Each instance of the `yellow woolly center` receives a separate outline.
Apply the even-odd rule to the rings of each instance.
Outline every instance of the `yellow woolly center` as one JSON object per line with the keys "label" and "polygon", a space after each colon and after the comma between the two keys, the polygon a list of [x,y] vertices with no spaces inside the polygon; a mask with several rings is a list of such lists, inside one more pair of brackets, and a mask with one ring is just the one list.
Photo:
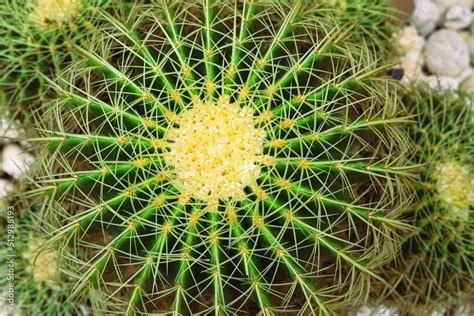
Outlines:
{"label": "yellow woolly center", "polygon": [[28,250],[23,253],[22,257],[28,260],[29,264],[26,270],[28,273],[32,274],[35,282],[39,284],[43,282],[50,283],[54,280],[56,272],[56,262],[57,256],[56,251],[46,251],[39,254],[35,252],[41,245],[41,241],[37,239],[30,239],[28,247]]}
{"label": "yellow woolly center", "polygon": [[244,194],[243,189],[252,184],[261,171],[257,163],[265,136],[265,131],[254,128],[253,111],[250,107],[241,107],[235,104],[230,104],[227,97],[222,97],[217,103],[195,100],[193,107],[179,115],[176,122],[179,126],[168,131],[166,138],[170,142],[169,151],[165,156],[165,161],[175,169],[176,185],[183,193],[205,201],[215,201],[220,199],[237,198],[242,198]]}
{"label": "yellow woolly center", "polygon": [[33,11],[29,14],[29,20],[33,22],[40,27],[46,27],[53,23],[63,22],[67,20],[74,15],[80,4],[82,0],[37,0],[33,7]]}
{"label": "yellow woolly center", "polygon": [[470,175],[470,171],[467,166],[463,166],[456,162],[447,162],[436,166],[434,177],[436,181],[436,188],[440,199],[445,206],[451,213],[454,217],[460,220],[468,220],[469,214],[469,208],[474,205],[474,178]]}

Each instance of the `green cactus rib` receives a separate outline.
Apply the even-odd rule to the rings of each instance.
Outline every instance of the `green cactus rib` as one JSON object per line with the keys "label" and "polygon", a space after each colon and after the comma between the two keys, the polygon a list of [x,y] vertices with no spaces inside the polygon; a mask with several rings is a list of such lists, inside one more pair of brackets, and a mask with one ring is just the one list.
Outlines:
{"label": "green cactus rib", "polygon": [[[45,237],[40,229],[34,214],[34,209],[21,213],[17,210],[27,210],[29,206],[27,202],[21,198],[11,196],[4,198],[5,204],[10,206],[9,210],[14,213],[13,218],[11,213],[4,212],[0,213],[0,232],[2,239],[0,246],[0,263],[6,267],[14,257],[14,264],[15,273],[14,279],[15,285],[15,290],[22,294],[15,298],[14,306],[3,305],[2,310],[13,315],[24,315],[24,310],[37,314],[45,313],[50,315],[65,314],[71,315],[80,313],[85,309],[79,301],[65,304],[69,290],[73,285],[67,275],[61,272],[61,267],[56,248],[52,247],[42,248]],[[1,288],[6,290],[11,282],[7,269],[0,269],[0,284]],[[13,245],[11,239],[14,235]]]}
{"label": "green cactus rib", "polygon": [[[165,89],[169,94],[175,89],[175,85],[167,77],[161,70],[164,67],[154,59],[152,53],[148,49],[143,40],[138,33],[134,31],[127,28],[119,22],[111,15],[105,12],[101,12],[119,31],[121,35],[125,36],[125,38],[133,43],[133,47],[138,48],[138,52],[132,49],[129,51],[136,56],[140,56],[146,62],[147,66],[156,74],[160,81],[159,86]],[[180,99],[177,100],[178,105],[182,108],[184,107],[183,101]],[[112,35],[110,36],[120,43],[120,39],[115,37]],[[92,65],[97,64],[97,62],[92,59],[91,62]],[[83,55],[85,53],[87,56],[88,52],[83,51]]]}
{"label": "green cactus rib", "polygon": [[402,255],[397,262],[383,267],[383,277],[389,281],[389,285],[378,299],[389,302],[404,312],[428,315],[441,308],[447,311],[454,310],[466,304],[473,296],[474,264],[474,250],[472,240],[474,230],[472,213],[474,208],[473,179],[472,159],[473,155],[473,130],[472,97],[460,92],[455,92],[445,95],[421,88],[417,93],[405,96],[405,102],[412,107],[413,113],[417,118],[417,122],[412,126],[411,136],[416,143],[415,161],[422,166],[420,170],[420,180],[416,187],[418,193],[413,205],[404,215],[404,220],[418,228],[417,233],[408,237],[402,247]]}
{"label": "green cactus rib", "polygon": [[[137,315],[154,313],[226,315],[244,313],[269,315],[291,313],[328,315],[366,298],[371,280],[381,280],[375,269],[392,259],[408,226],[397,218],[410,199],[413,168],[408,161],[409,141],[402,128],[411,122],[391,88],[398,86],[383,75],[385,68],[371,52],[371,44],[363,40],[362,29],[351,25],[349,16],[328,19],[332,11],[324,5],[308,5],[305,1],[287,2],[205,0],[172,2],[162,1],[118,12],[97,12],[99,31],[91,37],[88,49],[70,43],[75,62],[55,80],[43,77],[59,97],[45,104],[36,123],[40,136],[29,140],[41,145],[32,177],[35,189],[28,194],[41,200],[41,214],[56,218],[57,225],[42,224],[51,236],[47,243],[58,245],[67,272],[75,281],[70,301],[86,293],[95,314]],[[247,131],[250,138],[262,137],[250,162],[257,170],[246,180],[232,180],[231,190],[222,185],[200,196],[200,190],[230,175],[240,178],[242,173],[232,173],[247,162],[231,162],[232,154],[248,148],[244,142]],[[216,140],[209,135],[217,125],[223,134],[241,126],[221,127],[244,113],[253,126],[236,137],[231,136],[223,143],[233,146],[229,154],[222,148],[213,153],[210,147]],[[228,168],[199,186],[206,174],[188,180],[187,174],[205,170],[213,174],[219,168]],[[179,158],[188,157],[184,164],[195,163],[204,154],[207,162],[180,173]],[[179,130],[202,118],[186,135],[180,137]],[[202,110],[217,111],[206,126]],[[198,145],[192,141],[205,137]]]}
{"label": "green cactus rib", "polygon": [[[52,96],[46,78],[51,79],[68,67],[76,58],[71,47],[71,43],[82,44],[85,48],[87,44],[83,36],[94,32],[94,15],[98,12],[99,8],[105,10],[111,3],[107,0],[67,1],[59,2],[37,0],[33,1],[21,0],[5,0],[0,7],[0,62],[3,66],[0,70],[0,85],[7,96],[7,100],[2,106],[1,110],[7,115],[31,125],[34,120],[31,115],[39,107],[41,102]],[[123,2],[123,7],[127,6],[127,2]]]}

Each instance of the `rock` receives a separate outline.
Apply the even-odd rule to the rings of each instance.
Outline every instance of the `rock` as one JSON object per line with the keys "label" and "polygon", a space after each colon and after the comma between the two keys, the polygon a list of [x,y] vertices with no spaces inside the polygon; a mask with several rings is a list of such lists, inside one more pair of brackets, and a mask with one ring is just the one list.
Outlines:
{"label": "rock", "polygon": [[446,309],[442,307],[438,307],[436,310],[432,311],[431,316],[441,316],[445,315],[446,311]]}
{"label": "rock", "polygon": [[363,306],[356,311],[355,316],[370,316],[372,314],[373,310],[373,309],[367,306]]}
{"label": "rock", "polygon": [[420,77],[422,73],[423,57],[421,53],[417,51],[408,51],[402,58],[401,56],[400,63],[402,69],[403,67],[405,74],[403,78],[402,81],[403,82],[417,81]]}
{"label": "rock", "polygon": [[425,46],[425,50],[424,55],[427,66],[431,73],[437,75],[455,77],[459,76],[469,65],[470,60],[469,47],[462,37],[455,31],[445,29],[437,31],[430,36]]}
{"label": "rock", "polygon": [[421,82],[423,82],[428,85],[431,89],[436,90],[434,89],[445,91],[452,90],[456,90],[459,88],[459,84],[460,84],[459,80],[455,78],[444,76],[436,76],[432,75],[430,76],[421,76],[420,78]]}
{"label": "rock", "polygon": [[[474,32],[472,33],[466,31],[461,33],[460,34],[468,45],[470,53],[470,61],[471,65],[474,65]],[[474,23],[473,24],[474,26]]]}
{"label": "rock", "polygon": [[474,94],[474,73],[470,73],[472,74],[468,77],[461,83],[460,88],[461,90],[465,90],[470,92]]}
{"label": "rock", "polygon": [[471,22],[470,31],[471,35],[474,35],[474,12],[472,12],[471,15]]}
{"label": "rock", "polygon": [[434,0],[438,7],[441,15],[444,15],[449,8],[454,6],[459,5],[463,6],[469,10],[471,10],[473,5],[474,0]]}
{"label": "rock", "polygon": [[471,13],[470,9],[469,9],[464,6],[460,5],[456,5],[449,8],[446,13],[444,17],[443,22],[444,26],[451,29],[458,30],[466,28],[471,24]]}
{"label": "rock", "polygon": [[383,305],[375,307],[373,307],[363,306],[356,311],[355,316],[398,316],[399,314],[396,309],[392,308],[389,308]]}
{"label": "rock", "polygon": [[456,79],[460,82],[461,82],[468,78],[473,72],[473,68],[468,68],[464,70]]}
{"label": "rock", "polygon": [[425,45],[425,41],[423,37],[419,36],[415,27],[413,26],[406,26],[408,27],[404,27],[398,37],[398,42],[403,53],[409,51],[421,51]]}
{"label": "rock", "polygon": [[6,179],[4,179],[0,178],[0,199],[1,199],[5,198],[10,191],[13,190],[13,184],[9,181]]}
{"label": "rock", "polygon": [[16,128],[16,124],[12,123],[6,116],[2,116],[1,118],[0,116],[0,143],[6,143],[10,141],[10,139],[15,139],[19,137],[21,133],[21,131],[20,130]]}
{"label": "rock", "polygon": [[440,16],[439,10],[435,3],[430,0],[416,0],[411,21],[421,35],[425,36],[432,32],[435,28],[439,20]]}
{"label": "rock", "polygon": [[2,169],[8,174],[13,177],[17,179],[27,170],[34,160],[33,156],[26,153],[25,154],[23,149],[17,145],[13,144],[9,144],[4,146],[2,154]]}

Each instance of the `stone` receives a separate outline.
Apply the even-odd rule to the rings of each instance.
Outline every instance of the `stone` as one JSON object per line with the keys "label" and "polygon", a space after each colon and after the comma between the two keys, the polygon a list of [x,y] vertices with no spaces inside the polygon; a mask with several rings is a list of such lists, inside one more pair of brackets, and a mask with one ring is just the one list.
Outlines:
{"label": "stone", "polygon": [[405,26],[402,30],[398,36],[398,41],[400,48],[402,52],[413,51],[422,51],[425,44],[425,41],[423,37],[418,35],[416,28],[413,26]]}
{"label": "stone", "polygon": [[466,68],[456,79],[460,82],[461,82],[468,78],[473,72],[473,68],[469,67],[471,68]]}
{"label": "stone", "polygon": [[0,199],[2,199],[6,197],[9,192],[13,190],[13,184],[9,181],[6,179],[0,178]]}
{"label": "stone", "polygon": [[[461,33],[460,34],[468,45],[470,53],[470,61],[471,65],[474,65],[474,31],[473,33],[466,31]],[[474,23],[473,24],[474,26]]]}
{"label": "stone", "polygon": [[456,5],[449,8],[446,13],[443,20],[443,25],[447,28],[455,30],[460,30],[468,27],[471,23],[471,13],[470,9],[469,9],[464,6],[460,5]]}
{"label": "stone", "polygon": [[391,77],[396,80],[400,80],[404,77],[405,73],[404,69],[400,67],[401,68],[392,68],[387,71],[387,75]]}
{"label": "stone", "polygon": [[470,31],[471,35],[474,35],[474,12],[472,12],[471,15],[471,22]]}
{"label": "stone", "polygon": [[17,139],[20,135],[23,132],[16,127],[17,124],[12,123],[11,120],[9,120],[7,116],[3,116],[1,117],[0,118],[0,143],[5,143],[9,142],[13,139]]}
{"label": "stone", "polygon": [[474,0],[434,0],[438,7],[441,15],[444,15],[449,8],[454,6],[459,5],[463,6],[468,9],[471,10],[473,6]]}
{"label": "stone", "polygon": [[383,305],[379,305],[381,306],[373,307],[363,306],[356,311],[355,316],[398,316],[400,315],[396,309],[394,308],[390,308]]}
{"label": "stone", "polygon": [[425,46],[424,56],[427,67],[432,74],[444,76],[457,77],[467,68],[469,68],[470,59],[469,48],[467,44],[461,36],[456,31],[444,29],[434,32],[429,38]]}
{"label": "stone", "polygon": [[459,87],[460,83],[458,79],[450,77],[444,76],[437,76],[432,75],[428,76],[421,76],[419,81],[423,82],[428,85],[431,89],[436,90],[446,91],[451,90],[457,90]]}
{"label": "stone", "polygon": [[474,94],[474,73],[470,73],[472,74],[468,77],[461,83],[460,88],[462,90],[469,91],[469,92]]}
{"label": "stone", "polygon": [[440,13],[437,5],[430,0],[416,0],[411,20],[413,24],[421,35],[425,36],[431,33],[435,29],[440,17]]}
{"label": "stone", "polygon": [[16,179],[20,178],[23,173],[28,170],[29,166],[33,163],[34,159],[30,154],[24,152],[22,148],[15,144],[8,144],[4,146],[2,154],[2,170],[11,176]]}
{"label": "stone", "polygon": [[403,68],[405,73],[402,82],[417,81],[422,74],[423,56],[420,52],[416,51],[410,51],[400,58],[400,64],[401,68]]}

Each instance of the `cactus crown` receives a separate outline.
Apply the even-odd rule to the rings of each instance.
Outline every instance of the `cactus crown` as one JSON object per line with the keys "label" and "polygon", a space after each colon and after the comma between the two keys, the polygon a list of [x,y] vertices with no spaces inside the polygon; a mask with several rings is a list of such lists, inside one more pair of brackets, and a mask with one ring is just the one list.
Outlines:
{"label": "cactus crown", "polygon": [[53,284],[57,270],[57,252],[54,250],[49,249],[49,250],[38,254],[36,251],[40,248],[43,242],[42,240],[34,237],[30,231],[28,242],[28,248],[21,254],[22,258],[26,260],[29,264],[26,269],[27,273],[32,275],[34,280],[36,284],[48,283],[51,285]]}
{"label": "cactus crown", "polygon": [[418,118],[417,123],[412,130],[412,136],[416,143],[416,160],[422,167],[418,189],[418,197],[413,209],[406,213],[406,219],[416,225],[419,230],[417,234],[409,237],[403,246],[399,262],[388,270],[386,278],[393,287],[387,290],[388,295],[401,310],[424,315],[428,315],[442,306],[447,309],[460,306],[467,297],[472,294],[474,275],[472,244],[474,223],[472,213],[474,207],[473,190],[474,179],[472,167],[474,131],[470,98],[462,93],[444,94],[422,90],[412,96],[406,98],[406,103],[411,104]]}
{"label": "cactus crown", "polygon": [[41,213],[56,217],[60,225],[51,234],[50,243],[59,243],[69,274],[77,279],[73,296],[88,288],[92,305],[98,312],[127,314],[161,312],[190,314],[258,312],[266,315],[279,312],[328,313],[345,304],[353,305],[367,295],[369,280],[378,277],[372,270],[392,257],[404,225],[396,219],[409,195],[406,138],[401,126],[408,121],[401,116],[397,97],[388,89],[397,85],[379,75],[383,70],[365,42],[351,40],[352,27],[319,16],[319,10],[301,0],[289,6],[287,1],[204,1],[162,2],[145,11],[143,5],[116,19],[103,12],[103,29],[92,37],[90,51],[74,46],[79,56],[54,87],[60,98],[47,104],[37,122],[42,137],[31,140],[49,144],[40,154],[33,194],[47,192]]}
{"label": "cactus crown", "polygon": [[432,176],[436,182],[437,197],[443,205],[444,208],[455,218],[461,221],[467,221],[469,217],[470,208],[474,203],[474,177],[472,176],[472,172],[467,165],[462,165],[456,161],[445,161],[447,162],[439,163],[434,169],[435,172]]}
{"label": "cactus crown", "polygon": [[32,115],[39,107],[38,103],[55,96],[48,88],[47,81],[55,78],[56,74],[62,72],[72,59],[71,50],[71,43],[79,43],[87,48],[87,42],[82,40],[82,35],[94,31],[94,21],[93,16],[100,6],[104,10],[110,1],[106,0],[5,0],[0,7],[0,65],[0,97],[3,101],[0,107],[0,111],[14,119],[19,119],[29,126],[33,120]]}
{"label": "cactus crown", "polygon": [[77,9],[79,8],[81,1],[79,0],[37,0],[32,9],[28,17],[29,20],[34,23],[37,27],[41,28],[45,28],[49,27],[53,24],[60,24],[67,21],[77,14]]}
{"label": "cactus crown", "polygon": [[219,199],[243,197],[245,188],[253,183],[260,173],[260,167],[256,164],[261,155],[265,133],[263,129],[256,129],[252,110],[249,106],[242,108],[236,104],[229,104],[229,97],[221,97],[216,104],[210,103],[205,104],[198,99],[189,110],[185,111],[176,118],[175,123],[180,125],[176,128],[171,128],[164,136],[164,140],[169,143],[169,150],[164,157],[167,164],[173,168],[176,179],[176,187],[185,195],[208,201],[217,205]]}
{"label": "cactus crown", "polygon": [[[2,267],[0,270],[1,308],[10,315],[24,315],[28,314],[37,315],[45,314],[50,315],[77,315],[83,313],[83,306],[75,302],[69,302],[65,304],[68,292],[71,288],[70,280],[62,272],[59,261],[60,257],[55,247],[43,247],[46,235],[39,230],[39,226],[34,217],[34,210],[28,209],[29,205],[24,201],[18,202],[17,197],[13,203],[13,199],[9,200],[9,205],[15,205],[16,216],[13,220],[7,217],[5,213],[0,214],[0,221],[1,225],[0,232],[2,237],[9,241],[2,244],[7,245],[0,247],[0,263]],[[10,288],[11,283],[14,283],[15,289],[14,305],[2,299],[11,298],[6,291]],[[11,279],[12,275],[11,264],[14,260],[14,280]],[[20,210],[28,210],[18,215]],[[14,235],[14,243],[10,242]]]}

